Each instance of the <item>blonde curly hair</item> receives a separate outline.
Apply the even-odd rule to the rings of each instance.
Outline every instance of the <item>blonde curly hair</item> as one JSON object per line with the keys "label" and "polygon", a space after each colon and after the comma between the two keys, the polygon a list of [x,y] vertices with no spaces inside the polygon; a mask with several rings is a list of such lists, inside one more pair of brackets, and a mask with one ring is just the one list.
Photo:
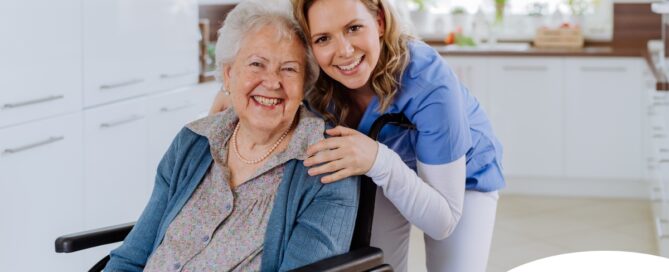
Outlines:
{"label": "blonde curly hair", "polygon": [[[408,41],[414,38],[404,30],[395,12],[386,0],[360,0],[373,15],[382,14],[385,25],[384,34],[381,38],[382,45],[378,62],[371,75],[371,88],[378,98],[380,107],[375,110],[381,112],[386,111],[399,91],[401,77],[409,61]],[[324,116],[326,120],[338,125],[354,125],[345,123],[350,112],[351,100],[344,90],[347,88],[320,70],[321,72],[314,89],[306,93],[306,98],[312,108]],[[307,38],[311,36],[308,24],[308,10],[317,0],[291,0],[293,5],[293,15],[304,31]]]}

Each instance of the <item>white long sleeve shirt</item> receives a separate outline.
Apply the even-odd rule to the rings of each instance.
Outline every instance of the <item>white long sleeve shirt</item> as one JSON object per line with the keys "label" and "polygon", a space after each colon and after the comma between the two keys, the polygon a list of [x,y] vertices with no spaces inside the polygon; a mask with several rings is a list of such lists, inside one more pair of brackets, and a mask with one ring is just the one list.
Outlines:
{"label": "white long sleeve shirt", "polygon": [[398,271],[406,269],[409,233],[411,224],[415,225],[432,238],[436,240],[444,239],[453,232],[461,216],[464,198],[466,167],[464,155],[451,163],[439,165],[430,165],[417,161],[418,174],[409,168],[396,153],[383,144],[379,143],[376,159],[372,167],[366,174],[380,187],[377,193],[371,243],[383,250],[386,261]]}

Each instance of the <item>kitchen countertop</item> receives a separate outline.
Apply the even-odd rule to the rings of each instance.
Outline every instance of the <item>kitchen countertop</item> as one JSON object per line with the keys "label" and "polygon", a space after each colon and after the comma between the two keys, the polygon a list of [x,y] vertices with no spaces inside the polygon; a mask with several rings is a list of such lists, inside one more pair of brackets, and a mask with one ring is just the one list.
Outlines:
{"label": "kitchen countertop", "polygon": [[650,45],[646,48],[617,47],[605,44],[601,45],[595,44],[576,49],[558,48],[538,48],[530,46],[528,43],[501,43],[494,45],[484,45],[476,47],[465,47],[450,45],[445,45],[441,43],[427,42],[433,47],[442,55],[447,56],[517,56],[568,57],[639,57],[643,58],[649,67],[656,80],[656,91],[669,91],[669,81],[663,70],[659,64],[659,53]]}
{"label": "kitchen countertop", "polygon": [[462,56],[571,56],[594,57],[641,57],[644,50],[633,48],[618,48],[610,46],[587,46],[583,48],[572,49],[562,48],[536,48],[524,43],[501,43],[491,46],[485,45],[478,47],[464,47],[439,44],[431,44],[441,55]]}

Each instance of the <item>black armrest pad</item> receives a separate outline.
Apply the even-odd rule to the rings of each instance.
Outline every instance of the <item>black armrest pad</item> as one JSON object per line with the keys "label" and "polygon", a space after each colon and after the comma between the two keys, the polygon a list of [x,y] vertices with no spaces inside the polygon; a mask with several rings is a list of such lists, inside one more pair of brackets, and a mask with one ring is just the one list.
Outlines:
{"label": "black armrest pad", "polygon": [[374,268],[383,264],[383,254],[380,249],[372,247],[365,247],[343,254],[332,257],[292,270],[293,272],[320,271],[365,271]]}
{"label": "black armrest pad", "polygon": [[108,227],[93,230],[76,233],[62,236],[57,238],[55,242],[55,251],[58,253],[70,253],[89,248],[113,243],[123,241],[135,224],[134,222]]}

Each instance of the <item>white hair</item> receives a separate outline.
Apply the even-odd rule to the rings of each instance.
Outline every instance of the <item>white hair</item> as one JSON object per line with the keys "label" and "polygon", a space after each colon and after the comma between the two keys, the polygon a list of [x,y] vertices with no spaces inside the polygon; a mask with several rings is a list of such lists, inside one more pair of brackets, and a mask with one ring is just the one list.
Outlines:
{"label": "white hair", "polygon": [[278,1],[270,1],[247,0],[239,3],[227,16],[221,28],[218,32],[218,38],[215,51],[217,68],[217,75],[220,77],[223,66],[233,63],[239,51],[242,42],[249,33],[253,33],[260,28],[269,25],[276,27],[277,33],[281,39],[291,39],[296,36],[306,52],[305,88],[305,92],[311,90],[316,82],[320,70],[308,45],[308,40],[297,22],[292,15],[290,3],[283,4]]}

